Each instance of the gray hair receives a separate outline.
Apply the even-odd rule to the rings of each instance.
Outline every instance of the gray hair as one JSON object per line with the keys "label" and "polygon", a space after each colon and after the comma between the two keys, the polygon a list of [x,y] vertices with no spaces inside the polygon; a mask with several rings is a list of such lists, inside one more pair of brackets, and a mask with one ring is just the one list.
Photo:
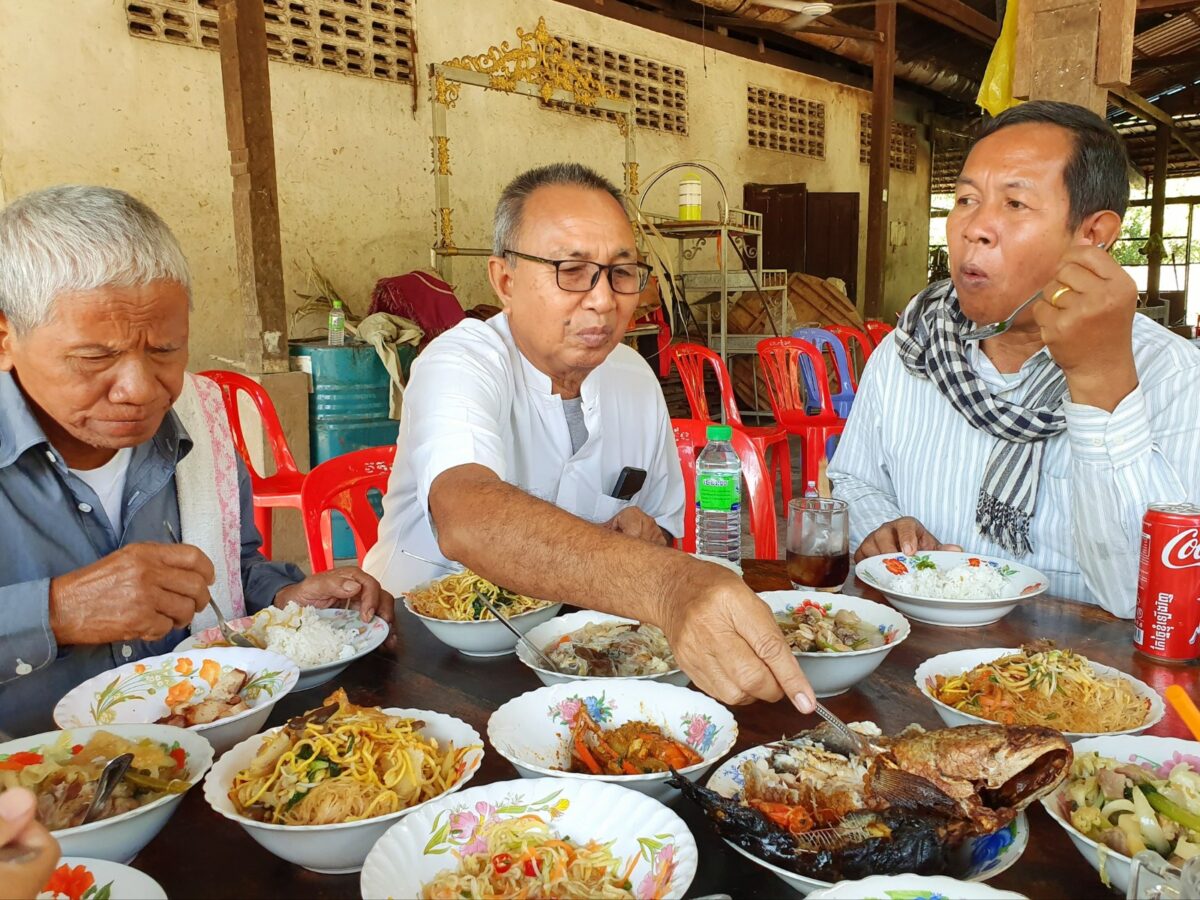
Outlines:
{"label": "gray hair", "polygon": [[177,282],[190,292],[190,277],[183,251],[166,223],[150,207],[123,191],[98,186],[62,185],[33,192],[20,197],[0,211],[0,309],[19,335],[38,327],[48,320],[56,297],[65,292],[85,291],[107,286],[136,287],[159,279]]}
{"label": "gray hair", "polygon": [[524,206],[531,194],[539,188],[550,186],[571,186],[607,192],[624,208],[623,193],[611,181],[590,168],[578,163],[556,163],[529,170],[513,179],[505,188],[495,209],[493,231],[493,255],[502,257],[506,250],[517,249],[513,245],[523,223]]}

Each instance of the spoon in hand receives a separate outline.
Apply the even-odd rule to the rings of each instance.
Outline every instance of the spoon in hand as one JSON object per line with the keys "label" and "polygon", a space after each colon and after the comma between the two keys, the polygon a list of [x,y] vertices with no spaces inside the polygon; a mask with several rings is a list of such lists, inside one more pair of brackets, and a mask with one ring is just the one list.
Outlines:
{"label": "spoon in hand", "polygon": [[[224,638],[230,645],[254,649],[264,649],[246,636],[232,629],[226,620],[223,613],[213,598],[210,593],[208,597],[208,604],[215,614],[218,626]],[[164,519],[164,527],[174,543],[180,543],[175,531],[170,522]]]}
{"label": "spoon in hand", "polygon": [[[512,633],[516,636],[519,643],[526,648],[536,661],[553,673],[562,674],[559,668],[552,659],[524,636],[485,594],[481,592],[476,594],[477,599],[490,611],[492,615]],[[442,568],[453,573],[458,573],[456,569],[448,564],[428,559],[402,549],[403,554],[419,561]]]}
{"label": "spoon in hand", "polygon": [[[961,341],[966,342],[974,342],[994,337],[1007,331],[1022,311],[1043,296],[1043,292],[1039,290],[1015,309],[1007,318],[999,322],[980,327],[962,336]],[[1106,249],[1106,244],[1102,242],[1096,246],[1100,249]]]}

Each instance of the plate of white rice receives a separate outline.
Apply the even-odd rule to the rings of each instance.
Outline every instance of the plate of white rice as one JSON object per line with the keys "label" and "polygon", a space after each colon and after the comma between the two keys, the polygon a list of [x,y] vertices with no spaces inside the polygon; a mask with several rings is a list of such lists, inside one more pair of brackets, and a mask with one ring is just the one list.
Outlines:
{"label": "plate of white rice", "polygon": [[856,565],[856,574],[861,580],[883,592],[894,607],[916,621],[932,624],[967,627],[989,624],[1000,619],[1022,602],[1043,593],[1049,581],[1041,572],[1016,562],[964,552],[930,551],[911,555],[885,554],[863,560]]}
{"label": "plate of white rice", "polygon": [[[289,603],[285,608],[269,607],[254,615],[233,620],[229,624],[233,630],[243,632],[265,649],[291,659],[300,667],[300,677],[293,691],[299,691],[325,683],[345,669],[350,663],[378,647],[387,637],[390,629],[387,623],[376,615],[370,622],[363,622],[357,611],[341,609],[320,609]],[[193,635],[181,643],[178,649],[202,648],[226,645],[220,630],[214,627]]]}

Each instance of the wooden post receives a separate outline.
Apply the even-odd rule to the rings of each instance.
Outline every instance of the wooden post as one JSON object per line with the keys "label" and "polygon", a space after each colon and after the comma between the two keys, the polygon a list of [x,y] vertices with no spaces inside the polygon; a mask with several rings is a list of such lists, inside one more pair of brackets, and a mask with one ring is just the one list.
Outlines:
{"label": "wooden post", "polygon": [[278,203],[265,24],[262,0],[219,0],[219,34],[222,76],[233,181],[234,226],[244,324],[242,353],[248,373],[286,372],[288,368],[287,324],[283,282]]}
{"label": "wooden post", "polygon": [[1161,266],[1163,259],[1162,237],[1164,228],[1164,218],[1168,156],[1171,144],[1171,135],[1168,126],[1160,123],[1155,128],[1155,158],[1152,187],[1150,230],[1150,251],[1148,255],[1147,306],[1158,306],[1160,298],[1160,288]]}
{"label": "wooden post", "polygon": [[873,67],[872,121],[867,214],[867,234],[864,313],[868,317],[881,317],[883,308],[888,225],[888,195],[890,172],[890,156],[893,110],[893,79],[895,59],[896,0],[883,0],[875,7],[875,27],[884,37],[876,46]]}

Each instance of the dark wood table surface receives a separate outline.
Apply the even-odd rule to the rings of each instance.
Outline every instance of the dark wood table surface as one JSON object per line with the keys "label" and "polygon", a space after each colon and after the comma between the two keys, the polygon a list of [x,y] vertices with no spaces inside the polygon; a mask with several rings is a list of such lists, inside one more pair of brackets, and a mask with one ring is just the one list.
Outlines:
{"label": "dark wood table surface", "polygon": [[[996,624],[974,629],[943,628],[912,622],[911,636],[893,651],[873,675],[848,692],[826,702],[844,720],[872,720],[890,734],[915,721],[930,729],[943,726],[933,706],[916,688],[912,674],[922,661],[941,652],[972,647],[1010,647],[1043,636],[1136,676],[1160,691],[1176,682],[1196,697],[1200,668],[1158,666],[1133,653],[1131,623],[1114,618],[1098,608],[1043,596],[1022,605]],[[463,656],[435,639],[414,617],[399,609],[400,646],[392,652],[379,651],[352,664],[341,676],[315,689],[285,697],[273,711],[268,726],[320,705],[325,694],[341,684],[358,704],[431,709],[468,721],[483,736],[491,713],[510,698],[541,686],[535,674],[512,656],[480,660]],[[321,876],[280,860],[263,849],[237,825],[211,811],[197,787],[190,791],[169,823],[132,864],[155,878],[172,898],[359,898],[359,875]],[[989,883],[1036,898],[1112,897],[1060,827],[1036,804],[1029,810],[1030,842],[1020,861]],[[798,896],[767,870],[753,864],[724,844],[696,808],[677,799],[670,804],[690,826],[699,847],[700,865],[689,896],[721,892],[740,898]],[[789,704],[758,704],[734,709],[740,732],[735,753],[820,722],[801,717]],[[790,588],[782,561],[745,561],[745,580],[758,591]],[[470,786],[519,777],[511,764],[487,746],[482,767]],[[1182,722],[1171,709],[1151,734],[1188,737]],[[881,599],[873,590],[854,582],[846,592]]]}

